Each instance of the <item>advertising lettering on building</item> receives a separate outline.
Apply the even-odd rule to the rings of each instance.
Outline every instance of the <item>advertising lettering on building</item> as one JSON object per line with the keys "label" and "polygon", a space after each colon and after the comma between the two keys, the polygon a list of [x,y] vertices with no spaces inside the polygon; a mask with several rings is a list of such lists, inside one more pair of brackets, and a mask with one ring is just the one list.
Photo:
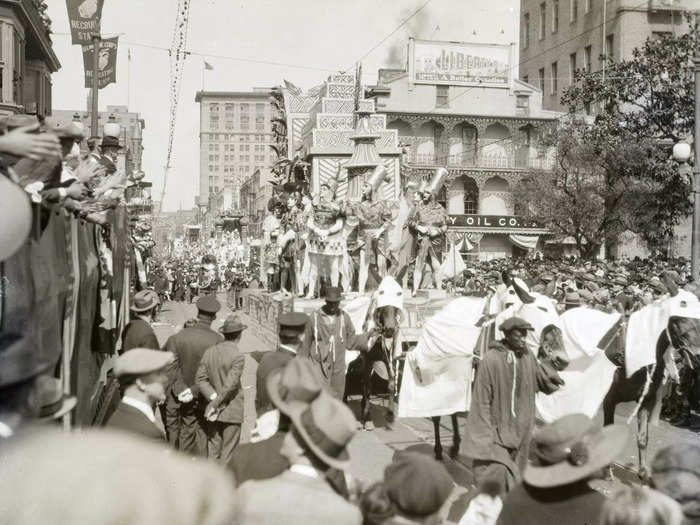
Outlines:
{"label": "advertising lettering on building", "polygon": [[484,229],[495,228],[522,229],[542,228],[542,226],[534,220],[519,216],[485,215],[476,215],[465,214],[461,215],[448,215],[448,226],[455,227],[480,228]]}
{"label": "advertising lettering on building", "polygon": [[412,83],[421,84],[436,84],[509,88],[511,79],[512,46],[507,45],[443,42],[409,39],[409,78]]}

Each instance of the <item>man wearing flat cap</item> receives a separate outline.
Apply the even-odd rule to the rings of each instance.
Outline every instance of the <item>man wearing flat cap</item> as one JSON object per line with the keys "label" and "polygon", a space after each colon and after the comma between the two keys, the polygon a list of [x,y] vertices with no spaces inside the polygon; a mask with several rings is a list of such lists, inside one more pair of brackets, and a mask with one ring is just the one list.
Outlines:
{"label": "man wearing flat cap", "polygon": [[222,336],[210,328],[221,305],[212,294],[200,298],[196,303],[198,311],[196,323],[171,336],[166,343],[165,348],[174,354],[175,358],[166,408],[166,429],[169,441],[178,449],[192,455],[206,455],[207,441],[203,427],[204,423],[204,410],[206,405],[200,395],[200,390],[196,383],[196,374],[203,355],[210,348],[223,340]]}
{"label": "man wearing flat cap", "polygon": [[133,303],[130,308],[134,317],[126,326],[122,335],[122,346],[121,351],[124,352],[134,348],[147,348],[159,350],[160,346],[154,331],[150,323],[152,322],[154,313],[160,301],[156,292],[152,290],[143,290],[138,292],[134,296]]}
{"label": "man wearing flat cap", "polygon": [[123,393],[122,401],[105,425],[109,428],[122,430],[143,436],[148,439],[165,442],[166,438],[164,433],[156,423],[154,409],[156,405],[165,401],[166,397],[166,386],[168,382],[167,368],[173,363],[174,357],[171,353],[148,349],[135,348],[126,352],[118,357],[114,365],[114,374],[119,380]]}
{"label": "man wearing flat cap", "polygon": [[234,449],[239,444],[241,427],[244,417],[244,400],[241,379],[246,359],[240,352],[238,346],[243,332],[247,326],[241,322],[237,315],[229,315],[220,330],[225,340],[206,350],[199,365],[195,381],[206,406],[204,414],[206,420],[205,429],[207,436],[207,456],[225,464],[229,461]]}
{"label": "man wearing flat cap", "polygon": [[535,421],[535,396],[538,391],[552,393],[562,382],[556,372],[544,363],[539,363],[533,353],[528,350],[526,344],[527,332],[534,330],[530,323],[518,317],[511,317],[500,326],[505,338],[492,344],[483,357],[474,381],[472,402],[468,417],[467,428],[463,450],[466,456],[473,458],[473,471],[478,486],[486,479],[497,481],[504,492],[512,488],[520,479],[520,473],[527,460],[528,447]]}

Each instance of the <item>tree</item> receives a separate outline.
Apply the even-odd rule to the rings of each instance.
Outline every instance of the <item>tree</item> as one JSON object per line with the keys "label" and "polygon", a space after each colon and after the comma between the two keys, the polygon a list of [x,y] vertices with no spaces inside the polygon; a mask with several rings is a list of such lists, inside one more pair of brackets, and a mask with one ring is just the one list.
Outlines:
{"label": "tree", "polygon": [[[649,39],[626,60],[614,63],[610,57],[600,57],[605,63],[605,73],[576,70],[574,82],[564,93],[561,102],[569,107],[571,116],[548,141],[559,149],[557,165],[553,172],[527,178],[521,185],[521,191],[534,199],[532,207],[556,232],[575,239],[582,255],[592,255],[602,242],[613,245],[621,232],[629,230],[638,234],[652,246],[662,245],[672,237],[675,226],[691,212],[690,192],[691,181],[670,158],[671,144],[691,135],[694,124],[694,99],[693,58],[699,39],[698,26],[690,21],[687,34],[666,36],[655,40]],[[592,122],[573,116],[590,107],[597,110]]]}

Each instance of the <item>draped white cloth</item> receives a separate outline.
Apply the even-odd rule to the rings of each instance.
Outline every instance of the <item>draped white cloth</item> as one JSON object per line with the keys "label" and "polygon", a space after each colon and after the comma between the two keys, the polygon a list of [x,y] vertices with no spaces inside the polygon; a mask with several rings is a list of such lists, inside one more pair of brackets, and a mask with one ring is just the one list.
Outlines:
{"label": "draped white cloth", "polygon": [[471,398],[470,390],[474,349],[481,329],[474,326],[484,311],[485,298],[465,297],[453,300],[425,322],[418,344],[407,356],[399,396],[398,417],[426,417],[447,415],[468,410]]}

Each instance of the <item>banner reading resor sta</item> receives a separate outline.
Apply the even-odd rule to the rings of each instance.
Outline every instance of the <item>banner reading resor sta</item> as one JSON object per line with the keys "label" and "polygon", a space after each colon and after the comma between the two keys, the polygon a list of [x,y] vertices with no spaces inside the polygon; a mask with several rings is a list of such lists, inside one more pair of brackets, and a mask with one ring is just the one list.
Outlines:
{"label": "banner reading resor sta", "polygon": [[[105,39],[100,41],[98,53],[98,90],[112,83],[116,83],[116,69],[118,42],[118,36],[113,38]],[[85,88],[92,88],[93,62],[94,44],[82,45],[85,76]]]}
{"label": "banner reading resor sta", "polygon": [[91,43],[92,35],[100,35],[100,25],[104,0],[66,0],[73,45],[82,45]]}

